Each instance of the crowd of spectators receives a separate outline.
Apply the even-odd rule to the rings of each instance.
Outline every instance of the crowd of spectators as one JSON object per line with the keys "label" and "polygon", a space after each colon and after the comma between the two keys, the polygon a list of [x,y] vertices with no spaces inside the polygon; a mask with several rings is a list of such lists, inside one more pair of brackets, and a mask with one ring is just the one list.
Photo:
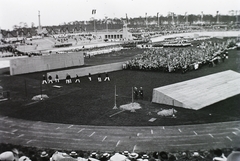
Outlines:
{"label": "crowd of spectators", "polygon": [[165,35],[177,33],[188,33],[192,32],[211,31],[237,31],[239,30],[239,26],[230,24],[231,25],[220,25],[222,24],[217,25],[201,24],[196,25],[176,24],[175,25],[171,24],[167,24],[163,25],[158,25],[160,26],[151,25],[147,27],[137,28],[129,28],[129,31],[133,33],[143,33],[147,32],[152,36],[162,34],[160,35]]}
{"label": "crowd of spectators", "polygon": [[101,39],[101,36],[98,37],[89,33],[87,35],[87,33],[85,34],[64,34],[52,35],[51,37],[54,39],[55,43],[55,44],[64,43],[72,43],[76,45],[79,43],[77,42],[89,42],[89,43],[94,40]]}
{"label": "crowd of spectators", "polygon": [[1,144],[0,153],[0,160],[3,161],[62,161],[66,160],[71,161],[213,161],[239,161],[240,157],[240,152],[238,148],[213,149],[209,150],[185,151],[165,152],[167,151],[143,152],[133,152],[125,151],[113,152],[115,151],[109,152],[92,151],[72,150],[67,150],[45,149],[33,147],[25,147],[18,145],[19,146],[8,144]]}
{"label": "crowd of spectators", "polygon": [[32,56],[40,56],[43,54],[40,52],[23,52],[18,50],[16,46],[12,45],[2,45],[4,46],[0,46],[0,56],[1,58],[12,57],[23,56],[27,56],[31,57]]}
{"label": "crowd of spectators", "polygon": [[48,54],[62,54],[76,52],[83,51],[84,57],[89,58],[92,56],[100,54],[103,54],[112,52],[117,51],[119,51],[123,48],[119,45],[112,45],[110,46],[105,46],[99,47],[95,46],[86,48],[85,46],[80,47],[71,49],[65,49],[57,51],[49,51]]}
{"label": "crowd of spectators", "polygon": [[180,71],[184,73],[189,70],[195,70],[202,66],[206,64],[210,66],[214,66],[220,62],[224,62],[228,57],[227,47],[228,47],[231,41],[224,42],[214,42],[210,41],[203,41],[200,45],[196,46],[181,48],[154,48],[144,51],[144,53],[138,55],[131,60],[127,62],[127,69],[153,70],[157,70],[161,71],[170,72]]}

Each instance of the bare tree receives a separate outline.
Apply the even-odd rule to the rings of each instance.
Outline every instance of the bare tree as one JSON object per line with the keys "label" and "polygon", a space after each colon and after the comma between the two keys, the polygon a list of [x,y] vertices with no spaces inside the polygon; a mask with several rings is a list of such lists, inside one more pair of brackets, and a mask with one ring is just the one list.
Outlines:
{"label": "bare tree", "polygon": [[15,30],[19,28],[19,26],[18,25],[14,25],[13,28],[13,30]]}
{"label": "bare tree", "polygon": [[28,28],[28,24],[25,22],[23,25],[24,28]]}

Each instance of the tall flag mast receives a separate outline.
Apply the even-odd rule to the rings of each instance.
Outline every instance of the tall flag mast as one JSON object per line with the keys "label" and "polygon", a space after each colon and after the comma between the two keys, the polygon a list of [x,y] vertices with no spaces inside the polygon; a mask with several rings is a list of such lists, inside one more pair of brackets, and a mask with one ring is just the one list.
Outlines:
{"label": "tall flag mast", "polygon": [[240,11],[237,10],[235,11],[236,15],[236,24],[238,24],[238,15],[239,17],[238,13],[240,13]]}
{"label": "tall flag mast", "polygon": [[40,31],[41,29],[40,16],[40,11],[38,11],[38,15],[39,25],[38,27]]}
{"label": "tall flag mast", "polygon": [[171,13],[172,17],[172,24],[174,25],[175,24],[174,21],[174,12]]}
{"label": "tall flag mast", "polygon": [[159,12],[157,12],[157,25],[159,28]]}
{"label": "tall flag mast", "polygon": [[217,24],[219,24],[219,11],[216,12],[217,20]]}
{"label": "tall flag mast", "polygon": [[201,23],[203,26],[203,17],[204,15],[202,10],[201,15]]}
{"label": "tall flag mast", "polygon": [[146,28],[148,28],[147,15],[147,13],[145,13],[145,18]]}
{"label": "tall flag mast", "polygon": [[188,15],[186,11],[185,13],[185,17],[183,18],[186,18],[186,22],[184,23],[188,24]]}
{"label": "tall flag mast", "polygon": [[96,32],[95,21],[96,9],[93,9],[92,11],[92,15],[94,15],[93,19],[94,23],[94,32]]}
{"label": "tall flag mast", "polygon": [[108,17],[106,15],[105,20],[106,26],[106,30],[108,33]]}

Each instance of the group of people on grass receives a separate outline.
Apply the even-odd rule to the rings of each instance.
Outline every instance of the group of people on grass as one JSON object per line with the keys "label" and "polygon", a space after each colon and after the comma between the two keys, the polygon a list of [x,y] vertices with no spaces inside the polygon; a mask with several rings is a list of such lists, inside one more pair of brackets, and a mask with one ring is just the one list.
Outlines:
{"label": "group of people on grass", "polygon": [[134,98],[135,100],[139,99],[143,99],[143,87],[139,87],[139,89],[136,87],[134,87],[133,92]]}
{"label": "group of people on grass", "polygon": [[[54,81],[53,78],[51,75],[52,74],[48,74],[46,77],[45,73],[42,78],[42,84],[51,84],[55,82],[55,83],[59,83],[60,81],[58,74],[56,74]],[[106,81],[110,81],[110,78],[108,73],[106,71],[105,73],[105,77],[103,80],[100,72],[98,75],[97,80],[99,82]],[[66,76],[65,80],[66,84],[70,84],[72,83],[72,79],[71,75],[67,73]],[[76,80],[73,82],[78,83],[82,82],[80,80],[80,78],[77,73],[74,79]],[[88,75],[88,79],[91,83],[92,80],[92,76],[90,72]]]}
{"label": "group of people on grass", "polygon": [[226,50],[225,49],[226,45],[225,43],[208,41],[206,42],[202,42],[202,44],[197,47],[175,48],[154,48],[144,51],[144,53],[138,55],[138,56],[127,62],[127,68],[129,69],[152,70],[160,70],[169,72],[173,72],[178,70],[182,70],[186,72],[187,70],[192,69],[198,69],[201,65],[208,64],[209,66],[213,66],[217,64],[219,62],[224,62],[224,60],[228,58],[228,54]]}

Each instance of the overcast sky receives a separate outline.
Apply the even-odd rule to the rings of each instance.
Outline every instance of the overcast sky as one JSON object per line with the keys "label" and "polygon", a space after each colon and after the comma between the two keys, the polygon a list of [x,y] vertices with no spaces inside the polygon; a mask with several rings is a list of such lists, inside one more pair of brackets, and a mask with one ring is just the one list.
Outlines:
{"label": "overcast sky", "polygon": [[184,14],[186,11],[190,14],[199,14],[203,11],[204,14],[212,14],[216,15],[216,11],[219,11],[220,14],[229,14],[229,10],[240,10],[240,0],[0,0],[0,29],[8,29],[12,30],[14,25],[19,25],[20,22],[26,22],[30,27],[32,22],[37,26],[38,24],[38,10],[41,14],[41,23],[43,26],[50,25],[58,25],[64,22],[67,22],[79,20],[90,20],[91,17],[93,17],[92,13],[92,9],[96,9],[95,19],[102,19],[106,16],[112,18],[116,17],[118,18],[125,17],[126,13],[128,14],[128,17],[137,17],[141,16],[144,17],[146,12],[148,16],[154,16],[158,13],[165,16],[169,12],[173,12],[177,14]]}

